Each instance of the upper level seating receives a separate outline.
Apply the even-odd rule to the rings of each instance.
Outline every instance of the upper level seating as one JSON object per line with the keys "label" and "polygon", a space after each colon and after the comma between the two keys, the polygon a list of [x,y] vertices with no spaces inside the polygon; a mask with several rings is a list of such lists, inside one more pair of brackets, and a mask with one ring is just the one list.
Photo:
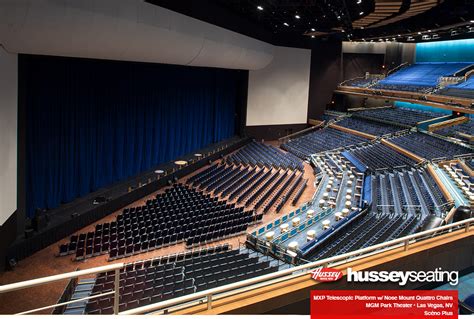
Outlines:
{"label": "upper level seating", "polygon": [[472,76],[467,79],[469,80],[454,85],[450,85],[438,91],[438,94],[446,95],[464,98],[474,99],[474,76]]}
{"label": "upper level seating", "polygon": [[[273,259],[244,251],[232,250],[225,245],[199,251],[183,253],[130,264],[120,273],[120,288],[119,311],[123,311],[213,288],[223,285],[236,282],[277,271],[279,263]],[[88,302],[85,308],[85,314],[113,314],[113,296],[105,296]],[[114,278],[114,272],[98,273],[92,291],[92,295],[100,294],[113,290]]]}
{"label": "upper level seating", "polygon": [[473,150],[444,140],[427,134],[417,132],[410,134],[402,135],[397,137],[391,138],[390,141],[399,146],[426,159],[449,158],[458,155],[472,153]]}
{"label": "upper level seating", "polygon": [[434,131],[434,133],[445,136],[460,139],[468,139],[468,137],[458,134],[459,133],[466,134],[472,136],[474,136],[474,121],[472,119],[468,122],[457,125],[447,127]]}
{"label": "upper level seating", "polygon": [[365,138],[327,127],[289,141],[281,146],[284,149],[292,153],[301,158],[307,158],[312,154],[356,144],[367,141]]}
{"label": "upper level seating", "polygon": [[291,154],[286,154],[277,148],[272,146],[253,141],[240,149],[226,158],[226,163],[245,164],[255,166],[277,167],[293,169],[297,169],[303,171],[304,167],[302,161],[293,155]]}
{"label": "upper level seating", "polygon": [[336,123],[336,125],[342,126],[348,128],[358,131],[374,135],[379,136],[396,132],[401,130],[404,128],[394,125],[381,123],[364,119],[351,117],[347,117]]}
{"label": "upper level seating", "polygon": [[95,231],[72,236],[69,243],[60,246],[62,254],[75,254],[77,260],[87,258],[109,252],[110,260],[144,252],[179,242],[186,241],[188,246],[211,241],[244,232],[249,224],[262,218],[262,215],[254,215],[254,211],[244,211],[243,207],[238,208],[233,204],[228,204],[224,201],[183,185],[178,184],[166,189],[164,193],[158,194],[154,200],[148,200],[145,206],[126,208],[113,222],[96,225]]}
{"label": "upper level seating", "polygon": [[351,86],[360,87],[364,88],[369,86],[377,80],[373,79],[357,78],[358,79],[353,79],[345,82],[344,85],[345,86]]}
{"label": "upper level seating", "polygon": [[399,108],[395,108],[375,109],[357,112],[353,114],[353,117],[362,117],[382,121],[387,121],[393,123],[398,123],[404,125],[411,126],[415,126],[416,123],[436,118],[442,116],[442,114],[438,113],[416,110],[405,108]]}
{"label": "upper level seating", "polygon": [[410,87],[436,87],[440,77],[449,76],[462,69],[472,64],[473,63],[449,62],[432,62],[428,63],[418,63],[405,67],[383,79],[375,86],[381,88],[385,86],[391,86],[396,89],[402,90],[406,89],[410,89]]}
{"label": "upper level seating", "polygon": [[349,151],[350,154],[365,165],[371,170],[384,169],[400,166],[411,166],[417,163],[415,161],[397,152],[391,148],[379,143],[355,148]]}

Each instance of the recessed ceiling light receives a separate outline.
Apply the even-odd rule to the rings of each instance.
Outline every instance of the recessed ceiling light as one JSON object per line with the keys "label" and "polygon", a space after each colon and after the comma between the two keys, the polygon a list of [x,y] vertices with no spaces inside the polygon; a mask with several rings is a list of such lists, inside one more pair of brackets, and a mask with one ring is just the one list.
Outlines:
{"label": "recessed ceiling light", "polygon": [[359,14],[359,15],[363,15],[364,13],[362,10]]}
{"label": "recessed ceiling light", "polygon": [[470,20],[470,23],[474,23],[474,20]]}
{"label": "recessed ceiling light", "polygon": [[297,19],[300,19],[300,16],[299,15],[295,15],[296,20]]}
{"label": "recessed ceiling light", "polygon": [[362,0],[357,0],[357,4],[361,4],[362,2]]}
{"label": "recessed ceiling light", "polygon": [[399,34],[396,36],[400,37],[402,35]]}
{"label": "recessed ceiling light", "polygon": [[419,35],[421,35],[421,32],[418,32]]}
{"label": "recessed ceiling light", "polygon": [[314,32],[316,30],[314,28],[310,28],[312,29],[310,30]]}
{"label": "recessed ceiling light", "polygon": [[290,25],[286,22],[282,23],[286,26],[288,26]]}
{"label": "recessed ceiling light", "polygon": [[259,5],[258,7],[257,5],[257,9],[261,11],[263,10],[263,7]]}
{"label": "recessed ceiling light", "polygon": [[359,28],[363,30],[365,28],[362,26]]}
{"label": "recessed ceiling light", "polygon": [[314,34],[313,36],[312,34],[311,38],[315,38]]}
{"label": "recessed ceiling light", "polygon": [[433,32],[430,30],[428,30],[428,32]]}

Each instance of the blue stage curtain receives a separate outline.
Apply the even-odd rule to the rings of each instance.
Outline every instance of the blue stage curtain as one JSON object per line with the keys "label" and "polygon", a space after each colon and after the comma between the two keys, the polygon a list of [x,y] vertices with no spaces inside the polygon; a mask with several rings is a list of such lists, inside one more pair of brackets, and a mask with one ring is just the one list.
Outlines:
{"label": "blue stage curtain", "polygon": [[235,134],[235,120],[238,85],[243,71],[143,63],[22,55],[20,61],[25,86],[23,94],[26,107],[27,215],[33,217],[35,208],[50,209],[118,181],[123,180],[212,143],[231,137]]}

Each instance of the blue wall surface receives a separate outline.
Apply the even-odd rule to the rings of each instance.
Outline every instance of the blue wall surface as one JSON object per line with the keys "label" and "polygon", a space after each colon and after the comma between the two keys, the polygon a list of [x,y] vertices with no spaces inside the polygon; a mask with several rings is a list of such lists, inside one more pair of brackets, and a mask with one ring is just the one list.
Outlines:
{"label": "blue wall surface", "polygon": [[474,62],[474,39],[466,39],[462,40],[442,41],[437,42],[421,43],[416,43],[416,62]]}
{"label": "blue wall surface", "polygon": [[32,217],[36,208],[50,209],[118,181],[123,180],[207,145],[233,136],[239,82],[243,71],[156,64],[22,55],[20,59],[20,76],[25,84],[22,89],[26,112],[26,164],[27,215]]}

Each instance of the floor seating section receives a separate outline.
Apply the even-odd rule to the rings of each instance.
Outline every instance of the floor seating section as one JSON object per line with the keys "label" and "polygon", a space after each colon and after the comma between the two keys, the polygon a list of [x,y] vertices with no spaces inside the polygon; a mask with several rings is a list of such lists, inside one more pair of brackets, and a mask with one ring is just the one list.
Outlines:
{"label": "floor seating section", "polygon": [[261,220],[263,216],[255,214],[253,210],[245,211],[243,207],[237,207],[210,195],[184,185],[177,184],[157,195],[155,199],[147,201],[146,205],[124,209],[113,222],[96,225],[95,231],[73,235],[68,243],[60,246],[60,255],[75,254],[76,261],[102,254],[109,253],[109,260],[125,257],[185,241],[188,246],[199,245],[245,232],[248,225]]}
{"label": "floor seating section", "polygon": [[471,119],[469,122],[464,123],[444,128],[434,131],[436,134],[448,137],[450,137],[463,140],[469,142],[470,137],[466,135],[474,136],[474,120]]}
{"label": "floor seating section", "polygon": [[417,133],[406,134],[391,138],[390,141],[395,144],[417,155],[430,160],[440,158],[452,158],[457,155],[468,154],[473,152],[473,150],[427,134],[416,132]]}
{"label": "floor seating section", "polygon": [[399,153],[391,148],[380,143],[351,148],[348,152],[359,161],[364,164],[367,168],[373,171],[382,169],[386,169],[394,167],[403,166],[412,166],[416,164],[415,161]]}
{"label": "floor seating section", "polygon": [[450,76],[468,66],[472,63],[452,62],[431,62],[429,63],[417,63],[403,68],[383,79],[378,82],[375,88],[385,89],[406,90],[422,89],[424,87],[436,87],[440,78],[444,76]]}
{"label": "floor seating section", "polygon": [[469,80],[454,85],[450,85],[438,91],[438,94],[446,95],[464,98],[473,99],[474,99],[474,76],[472,76],[467,79]]}
{"label": "floor seating section", "polygon": [[424,111],[402,108],[396,108],[374,109],[355,112],[352,117],[359,117],[385,122],[396,124],[400,124],[408,126],[415,126],[416,123],[432,119],[443,116],[443,114],[439,113]]}
{"label": "floor seating section", "polygon": [[272,146],[253,141],[240,149],[236,152],[230,155],[225,159],[227,163],[240,164],[263,167],[280,167],[294,170],[297,169],[303,171],[304,169],[304,165],[300,159],[291,154],[286,154],[277,148]]}
{"label": "floor seating section", "polygon": [[269,169],[264,168],[227,165],[224,163],[213,165],[196,175],[188,179],[188,183],[206,192],[213,192],[213,195],[218,195],[231,201],[236,200],[237,203],[246,207],[252,207],[256,210],[261,210],[265,213],[273,209],[278,212],[294,193],[303,180],[303,174],[297,170]]}
{"label": "floor seating section", "polygon": [[[135,263],[127,265],[120,273],[120,286],[119,312],[167,300],[205,290],[271,273],[278,270],[279,262],[269,257],[230,248],[226,245],[193,252],[188,252]],[[113,296],[106,296],[88,302],[85,308],[85,314],[113,314]],[[92,295],[104,293],[113,290],[114,284],[114,272],[97,274],[92,290]]]}
{"label": "floor seating section", "polygon": [[423,220],[420,216],[379,213],[369,213],[360,219],[348,225],[338,236],[332,236],[320,244],[311,256],[306,257],[312,260],[318,260],[331,257],[360,249],[401,237],[408,235],[417,231],[418,227],[423,224]]}
{"label": "floor seating section", "polygon": [[402,127],[390,124],[384,124],[377,122],[359,118],[353,117],[347,117],[336,123],[336,125],[362,132],[377,136],[379,136],[393,133],[405,129]]}
{"label": "floor seating section", "polygon": [[410,168],[392,172],[387,172],[374,174],[371,179],[372,185],[372,209],[374,212],[388,214],[423,214],[425,215],[433,213],[438,215],[443,212],[440,207],[448,203],[439,188],[429,173],[424,169],[420,168],[418,169]]}
{"label": "floor seating section", "polygon": [[365,138],[340,131],[332,128],[327,127],[289,141],[281,146],[284,149],[289,152],[294,154],[299,157],[305,159],[313,154],[325,151],[339,148],[360,143],[368,141]]}

